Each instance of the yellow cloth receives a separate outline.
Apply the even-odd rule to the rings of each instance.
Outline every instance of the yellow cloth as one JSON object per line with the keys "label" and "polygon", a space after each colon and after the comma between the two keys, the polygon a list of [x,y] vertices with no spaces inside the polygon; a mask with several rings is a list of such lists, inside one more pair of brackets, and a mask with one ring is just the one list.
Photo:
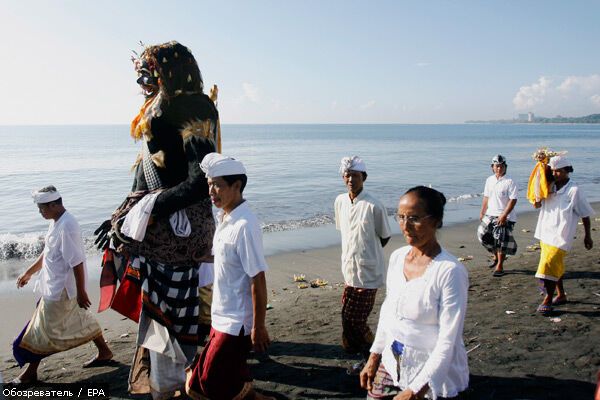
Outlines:
{"label": "yellow cloth", "polygon": [[527,194],[527,198],[531,204],[533,204],[547,198],[549,193],[549,188],[550,184],[546,178],[546,170],[547,162],[539,161],[535,166],[531,173],[528,184]]}
{"label": "yellow cloth", "polygon": [[21,342],[20,347],[39,355],[48,355],[67,350],[88,342],[102,335],[100,326],[92,314],[88,311],[79,307],[76,298],[69,299],[64,289],[60,299],[56,301],[41,299],[35,311]]}
{"label": "yellow cloth", "polygon": [[558,281],[563,275],[565,270],[564,263],[564,257],[567,252],[566,251],[550,245],[540,242],[541,251],[539,265],[535,277],[538,278],[554,281]]}

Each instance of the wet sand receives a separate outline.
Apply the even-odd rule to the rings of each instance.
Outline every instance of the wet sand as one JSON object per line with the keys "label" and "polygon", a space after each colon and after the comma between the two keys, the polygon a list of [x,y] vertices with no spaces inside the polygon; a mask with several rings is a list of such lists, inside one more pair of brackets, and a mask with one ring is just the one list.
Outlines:
{"label": "wet sand", "polygon": [[[579,226],[575,245],[566,258],[565,286],[570,302],[556,309],[551,318],[538,315],[535,311],[541,299],[537,281],[534,276],[539,256],[539,250],[528,250],[527,246],[534,244],[533,234],[537,212],[521,214],[514,231],[520,251],[505,264],[505,277],[493,278],[488,267],[488,255],[475,238],[477,222],[473,221],[441,229],[438,237],[444,247],[458,257],[472,258],[464,262],[470,273],[469,301],[464,335],[471,371],[471,398],[478,399],[592,399],[596,374],[600,367],[600,322],[600,245],[599,222],[592,217],[594,248],[588,252],[583,246],[582,226]],[[269,257],[268,283],[271,309],[267,312],[267,324],[273,343],[267,355],[254,356],[249,360],[257,389],[281,399],[363,399],[366,393],[359,386],[357,377],[348,376],[345,369],[358,358],[345,354],[340,346],[341,330],[340,311],[343,286],[339,264],[339,246],[296,252]],[[112,398],[145,398],[150,396],[130,396],[127,392],[127,374],[135,345],[136,325],[110,310],[97,316],[119,365],[83,370],[80,365],[94,355],[95,348],[91,343],[47,358],[40,365],[39,376],[45,383],[107,384]],[[10,343],[29,318],[35,304],[31,293],[6,293],[0,297],[3,307],[1,328],[0,369],[6,381],[18,375],[19,369],[11,355]],[[293,274],[305,273],[307,280],[322,278],[330,283],[325,287],[301,289],[293,282]],[[401,237],[394,237],[386,247],[386,256],[405,243]],[[383,293],[381,289],[370,322],[375,330]],[[98,286],[94,282],[89,290],[97,305]],[[600,204],[594,204],[595,211],[600,212]]]}

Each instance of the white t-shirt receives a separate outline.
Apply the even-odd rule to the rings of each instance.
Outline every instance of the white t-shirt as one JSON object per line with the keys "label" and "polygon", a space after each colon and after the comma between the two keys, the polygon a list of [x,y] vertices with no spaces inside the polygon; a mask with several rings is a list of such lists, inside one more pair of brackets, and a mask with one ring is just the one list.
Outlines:
{"label": "white t-shirt", "polygon": [[384,282],[385,270],[385,262],[380,238],[389,238],[391,234],[385,207],[376,199],[363,190],[352,202],[348,193],[340,194],[336,199],[334,203],[336,228],[341,231],[342,250],[341,257],[342,271],[346,285],[358,288],[376,289],[382,286]]}
{"label": "white t-shirt", "polygon": [[[387,372],[392,376],[395,385],[403,389],[409,388],[417,393],[427,382],[435,397],[453,397],[468,387],[469,376],[468,361],[462,337],[467,304],[469,282],[467,269],[452,255],[444,249],[430,264],[422,276],[407,282],[404,272],[405,258],[412,246],[405,246],[393,252],[390,258],[386,283],[386,297],[380,311],[380,317],[374,342],[370,351],[382,355],[382,362]],[[400,367],[401,373],[399,378],[397,372],[397,362],[390,347],[395,340],[404,344]]]}
{"label": "white t-shirt", "polygon": [[76,298],[77,292],[75,278],[72,268],[84,262],[84,275],[85,273],[85,250],[79,225],[75,218],[66,210],[57,221],[51,221],[45,239],[45,245],[43,253],[43,264],[34,287],[34,292],[48,300],[59,300],[63,289],[67,290],[68,299]]}
{"label": "white t-shirt", "polygon": [[571,179],[569,182],[559,190],[550,194],[542,203],[535,232],[535,237],[546,244],[559,248],[566,251],[570,250],[572,246],[577,227],[578,220],[581,218],[589,217],[595,214],[593,209],[583,194],[581,189]]}
{"label": "white t-shirt", "polygon": [[218,224],[213,240],[214,272],[213,299],[211,309],[212,327],[218,331],[238,336],[243,326],[245,335],[250,335],[253,324],[253,305],[251,291],[251,279],[259,273],[268,270],[263,252],[262,233],[259,221],[250,209],[246,200],[226,216],[222,210],[217,216]]}
{"label": "white t-shirt", "polygon": [[[499,178],[494,175],[492,175],[487,178],[484,189],[484,196],[488,198],[488,202],[487,206],[486,215],[498,217],[504,212],[510,200],[517,200],[518,190],[516,183],[509,177],[505,175]],[[516,215],[514,209],[508,216],[508,221],[516,222]]]}

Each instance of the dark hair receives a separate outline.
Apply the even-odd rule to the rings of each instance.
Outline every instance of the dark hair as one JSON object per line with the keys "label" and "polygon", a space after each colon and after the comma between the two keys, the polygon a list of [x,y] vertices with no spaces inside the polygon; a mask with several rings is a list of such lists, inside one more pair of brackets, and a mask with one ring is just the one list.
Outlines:
{"label": "dark hair", "polygon": [[366,181],[368,174],[367,176],[367,172],[362,171],[363,182],[365,179]]}
{"label": "dark hair", "polygon": [[221,177],[230,185],[230,186],[237,181],[241,181],[241,184],[240,193],[243,193],[243,191],[247,183],[247,175],[243,174],[239,174],[235,175],[227,175]]}
{"label": "dark hair", "polygon": [[444,194],[432,188],[421,186],[416,186],[406,191],[404,195],[411,193],[415,193],[424,206],[427,214],[432,216],[436,220],[438,221],[437,227],[441,228],[443,224],[444,206],[447,203]]}
{"label": "dark hair", "polygon": [[571,166],[567,166],[563,168],[566,172],[571,173],[574,171],[573,167]]}

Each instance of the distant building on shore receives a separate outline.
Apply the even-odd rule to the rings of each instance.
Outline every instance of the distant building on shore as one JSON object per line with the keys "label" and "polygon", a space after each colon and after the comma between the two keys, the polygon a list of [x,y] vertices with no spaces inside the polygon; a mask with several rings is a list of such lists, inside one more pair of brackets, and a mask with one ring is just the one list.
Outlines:
{"label": "distant building on shore", "polygon": [[525,114],[526,113],[518,114],[517,122],[533,122],[534,118],[535,118],[534,113],[530,112],[527,113]]}

